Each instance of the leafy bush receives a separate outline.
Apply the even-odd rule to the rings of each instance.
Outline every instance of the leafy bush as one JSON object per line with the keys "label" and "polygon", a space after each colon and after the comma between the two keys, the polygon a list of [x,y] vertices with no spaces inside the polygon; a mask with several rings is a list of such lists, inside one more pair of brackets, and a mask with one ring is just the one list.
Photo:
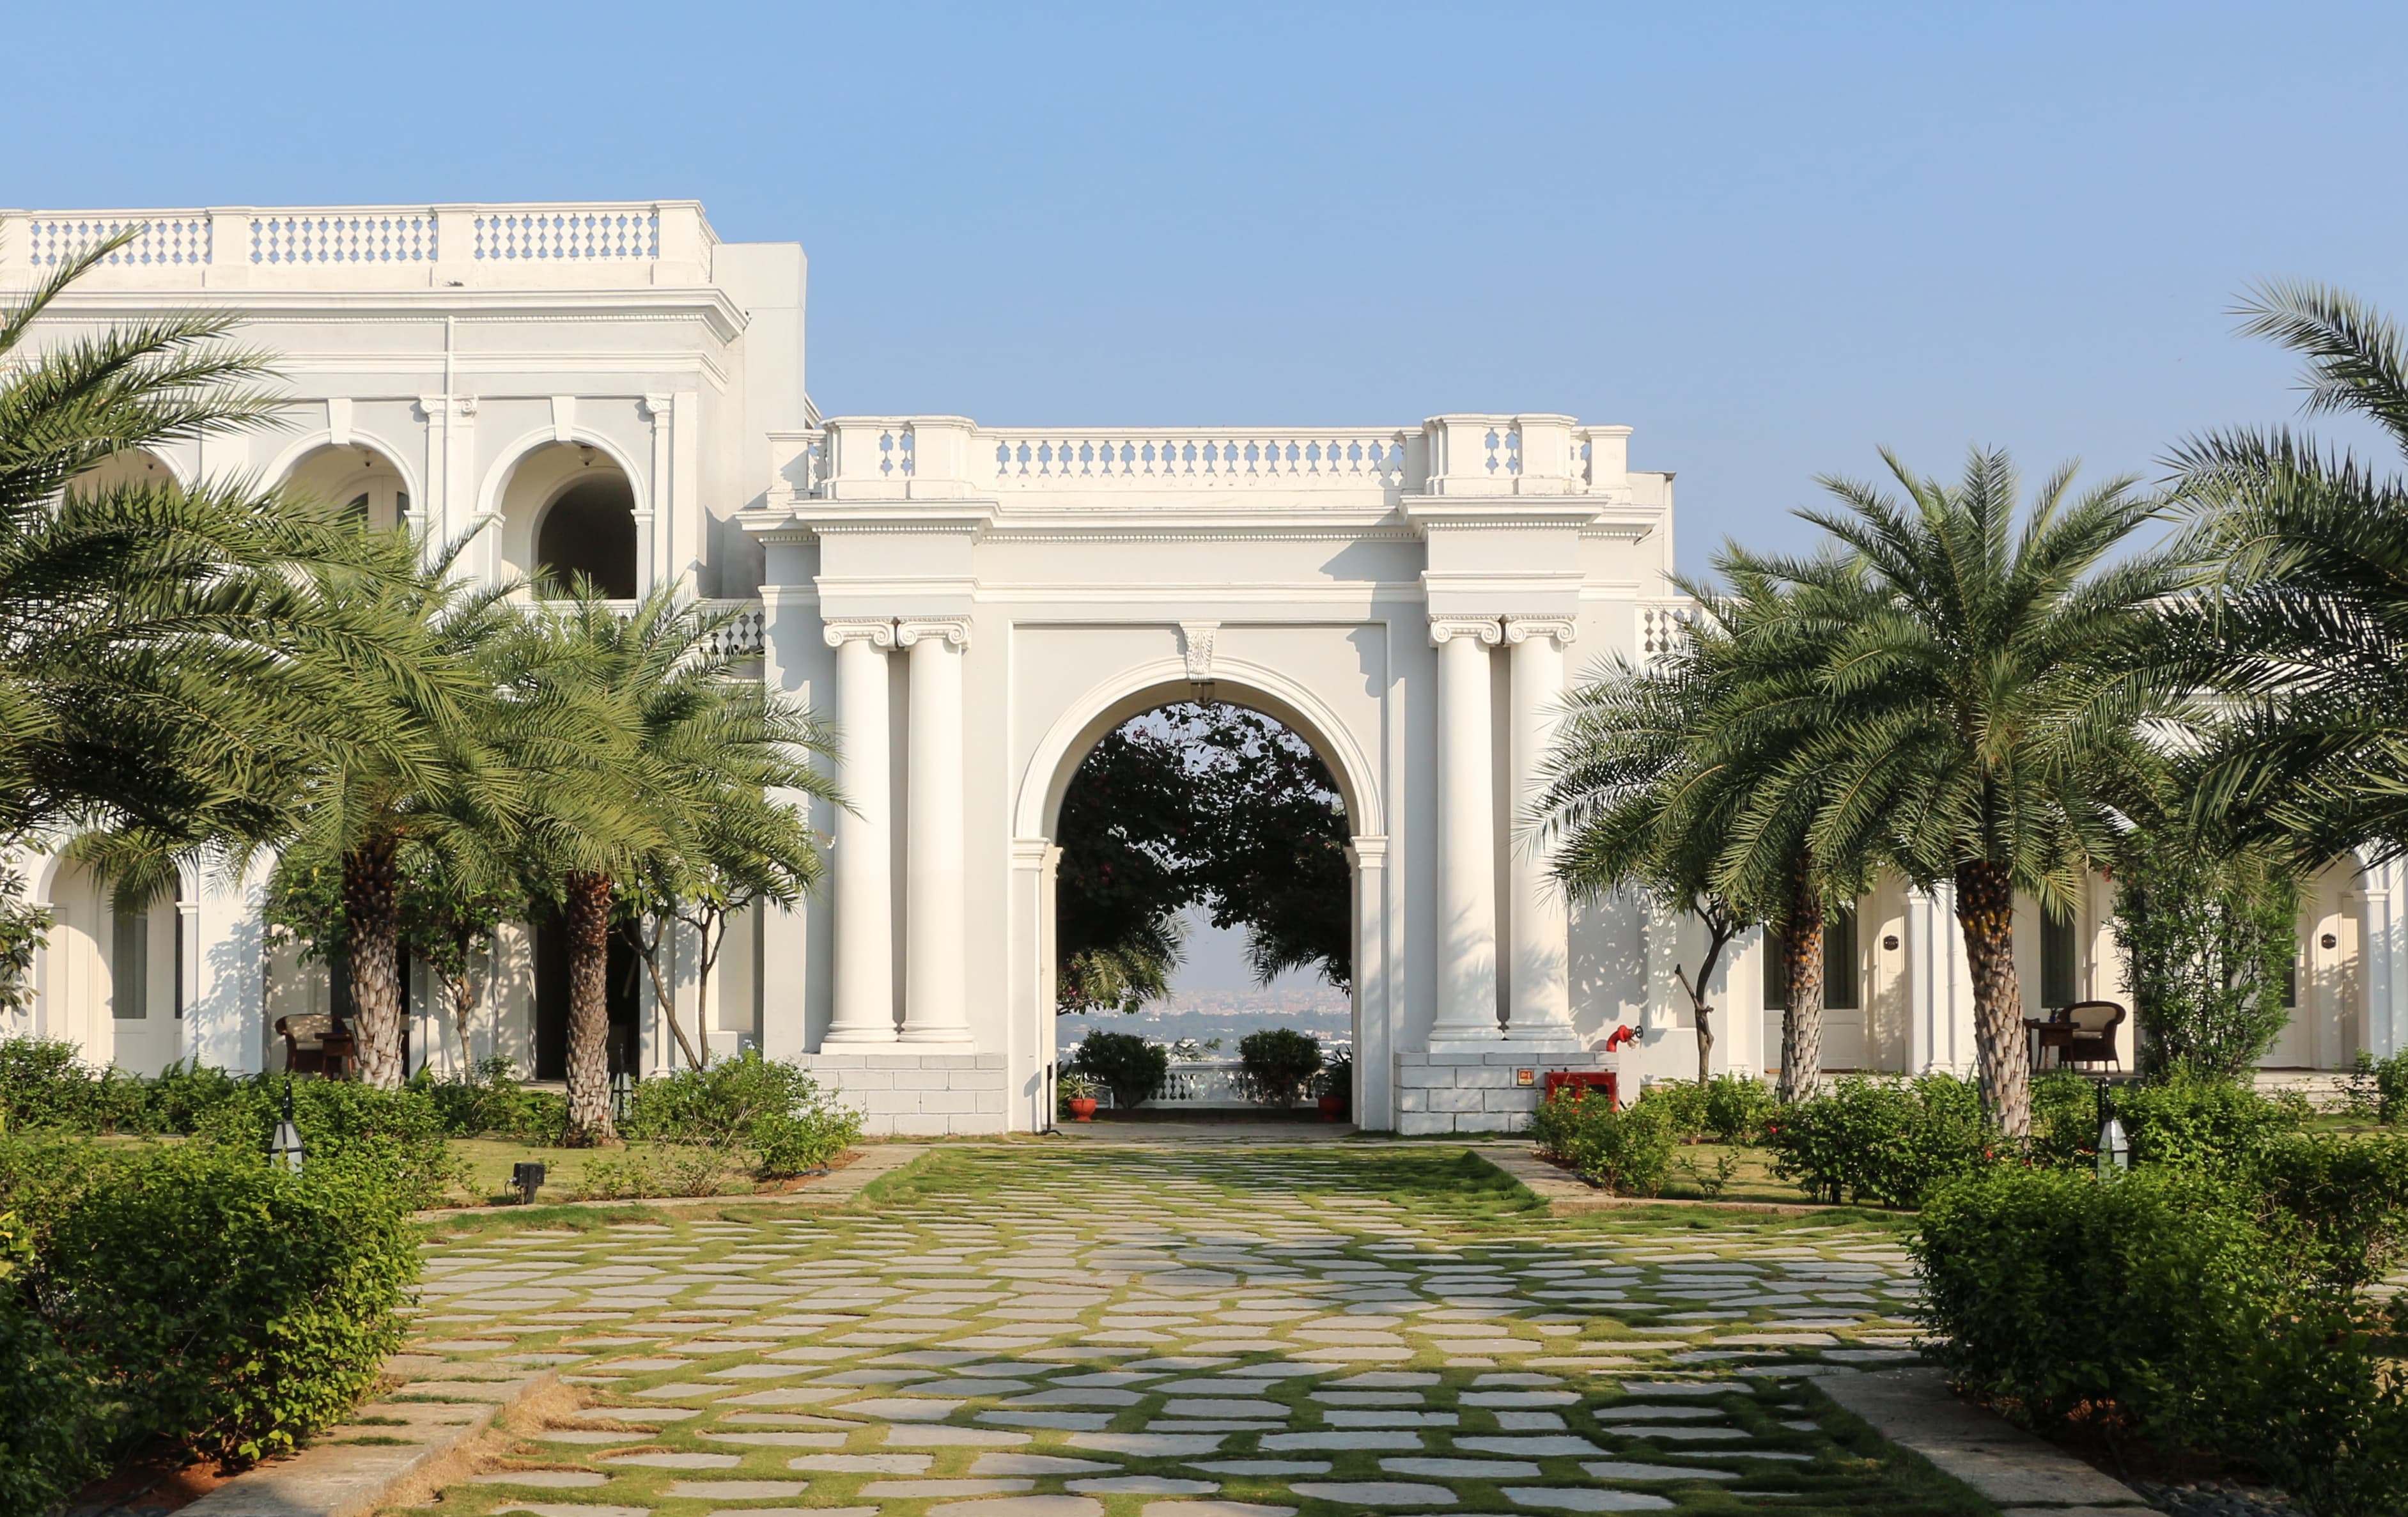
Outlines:
{"label": "leafy bush", "polygon": [[704,1196],[718,1195],[737,1167],[731,1149],[696,1144],[668,1152],[628,1151],[614,1158],[591,1160],[580,1172],[576,1199],[645,1199],[666,1195]]}
{"label": "leafy bush", "polygon": [[2264,1469],[2325,1517],[2367,1517],[2398,1512],[2398,1494],[2408,1487],[2408,1394],[2383,1352],[2382,1337],[2405,1326],[2396,1307],[2387,1322],[2356,1288],[2365,1270],[2334,1264],[2344,1187],[2372,1178],[2397,1198],[2401,1175],[2392,1156],[2324,1151],[2308,1139],[2281,1138],[2270,1146],[2257,1188],[2213,1172],[2141,1169],[2110,1182],[2075,1173],[2002,1169],[1946,1185],[1926,1203],[1914,1246],[1925,1279],[1924,1322],[1959,1386],[2031,1424],[2059,1427],[2075,1415],[2172,1447],[2208,1448]]}
{"label": "leafy bush", "polygon": [[1603,1094],[1575,1087],[1559,1090],[1540,1105],[1529,1129],[1541,1152],[1568,1163],[1577,1173],[1611,1193],[1623,1195],[1654,1195],[1661,1192],[1676,1142],[1672,1103],[1657,1099],[1651,1092],[1631,1108],[1620,1109]]}
{"label": "leafy bush", "polygon": [[0,1404],[34,1410],[0,1421],[7,1510],[39,1510],[41,1490],[69,1487],[112,1453],[158,1436],[198,1454],[238,1464],[260,1458],[342,1418],[371,1386],[403,1336],[399,1310],[418,1270],[418,1249],[405,1221],[406,1199],[366,1152],[315,1158],[298,1177],[269,1164],[265,1155],[208,1142],[114,1151],[0,1140],[7,1273],[0,1280]]}
{"label": "leafy bush", "polygon": [[2297,884],[2287,867],[2273,853],[2229,850],[2181,828],[2143,828],[2128,834],[2115,862],[2114,933],[2127,966],[2137,1019],[2139,1065],[2144,1072],[2227,1080],[2240,1076],[2271,1048],[2289,1017],[2279,994],[2296,952]]}
{"label": "leafy bush", "polygon": [[149,1131],[189,1135],[197,1129],[216,1108],[236,1097],[240,1081],[220,1068],[177,1060],[146,1084],[145,1096]]}
{"label": "leafy bush", "polygon": [[[466,1166],[448,1152],[441,1111],[423,1089],[407,1087],[392,1092],[355,1082],[319,1079],[292,1080],[295,1119],[308,1154],[305,1169],[339,1162],[356,1170],[374,1171],[406,1208],[415,1209],[439,1205],[453,1187],[467,1185]],[[287,1084],[285,1076],[265,1074],[238,1082],[231,1095],[207,1110],[194,1137],[251,1155],[265,1154],[279,1119]]]}
{"label": "leafy bush", "polygon": [[1677,1139],[1695,1142],[1703,1138],[1708,1125],[1707,1091],[1695,1081],[1666,1080],[1645,1083],[1641,1099],[1656,1105]]}
{"label": "leafy bush", "polygon": [[[766,1178],[787,1176],[824,1166],[860,1137],[860,1113],[839,1104],[805,1071],[792,1063],[767,1059],[755,1049],[703,1067],[657,1076],[636,1083],[622,1128],[632,1138],[706,1149],[724,1156],[707,1188],[676,1189],[676,1194],[712,1194],[735,1163],[734,1151],[749,1148],[757,1155],[757,1171]],[[668,1161],[685,1166],[669,1186],[704,1187],[704,1172],[696,1159]]]}
{"label": "leafy bush", "polygon": [[1326,1058],[1314,1081],[1315,1094],[1324,1098],[1333,1097],[1351,1104],[1354,1088],[1354,1063],[1351,1050],[1341,1050]]}
{"label": "leafy bush", "polygon": [[145,1087],[139,1079],[110,1068],[97,1068],[84,1064],[79,1046],[68,1041],[33,1038],[0,1039],[0,1111],[10,1130],[50,1130],[85,1135],[149,1130]]}
{"label": "leafy bush", "polygon": [[859,1112],[830,1103],[822,1103],[798,1113],[767,1115],[756,1122],[750,1138],[757,1154],[757,1172],[764,1178],[784,1178],[824,1169],[859,1139],[863,1124]]}
{"label": "leafy bush", "polygon": [[2358,1054],[2354,1069],[2346,1081],[2352,1109],[2389,1125],[2408,1114],[2408,1051],[2399,1052],[2378,1062],[2362,1049]]}
{"label": "leafy bush", "polygon": [[2131,1138],[2133,1164],[2229,1169],[2273,1139],[2298,1131],[2312,1113],[2304,1098],[2292,1092],[2270,1098],[2234,1081],[2177,1076],[2161,1081],[2119,1086],[2113,1093],[2114,1110]]}
{"label": "leafy bush", "polygon": [[2358,1138],[2289,1133],[2264,1141],[2247,1155],[2241,1171],[2262,1224],[2282,1239],[2289,1266],[2318,1291],[2347,1295],[2361,1291],[2394,1269],[2408,1254],[2408,1139],[2391,1138]]}
{"label": "leafy bush", "polygon": [[1289,1105],[1322,1067],[1323,1056],[1317,1038],[1288,1028],[1270,1028],[1249,1034],[1240,1040],[1239,1051],[1242,1076],[1252,1099],[1268,1104]]}
{"label": "leafy bush", "polygon": [[1830,1092],[1790,1106],[1766,1124],[1765,1143],[1775,1152],[1775,1173],[1830,1201],[1870,1199],[1893,1207],[1914,1207],[1941,1181],[1975,1171],[1990,1161],[1993,1150],[1985,1135],[1977,1088],[1942,1072],[1904,1080],[1842,1076]]}
{"label": "leafy bush", "polygon": [[455,1078],[438,1079],[423,1068],[408,1083],[431,1101],[448,1137],[468,1137],[499,1134],[536,1143],[557,1143],[566,1127],[566,1099],[558,1092],[530,1089],[518,1082],[516,1063],[507,1056],[495,1055],[477,1063],[467,1073]]}
{"label": "leafy bush", "polygon": [[2112,1403],[2139,1429],[2192,1438],[2214,1422],[2210,1397],[2215,1379],[2245,1357],[2249,1342],[2283,1300],[2283,1283],[2270,1241],[2226,1182],[2199,1174],[2140,1171],[2109,1184],[2079,1173],[2001,1170],[1948,1184],[1927,1200],[1912,1245],[1925,1279],[1922,1320],[1935,1340],[1930,1348],[1966,1390],[1985,1400],[2007,1404],[2036,1425],[2061,1425],[2086,1405]]}
{"label": "leafy bush", "polygon": [[1168,1071],[1169,1058],[1168,1050],[1137,1035],[1098,1031],[1089,1033],[1077,1049],[1070,1066],[1110,1090],[1115,1109],[1133,1109],[1150,1098]]}
{"label": "leafy bush", "polygon": [[1734,1073],[1713,1076],[1705,1090],[1705,1132],[1724,1143],[1755,1142],[1780,1105],[1772,1090],[1761,1079]]}

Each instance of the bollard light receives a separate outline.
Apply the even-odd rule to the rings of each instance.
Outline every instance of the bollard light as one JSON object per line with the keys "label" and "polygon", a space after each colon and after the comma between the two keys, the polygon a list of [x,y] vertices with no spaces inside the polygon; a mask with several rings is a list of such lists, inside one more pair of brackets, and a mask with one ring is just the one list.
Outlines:
{"label": "bollard light", "polygon": [[271,1162],[281,1164],[289,1172],[298,1175],[302,1170],[305,1157],[305,1147],[295,1121],[292,1077],[288,1072],[280,1112],[269,1147]]}
{"label": "bollard light", "polygon": [[2129,1138],[2114,1110],[2106,1081],[2101,1081],[2097,1088],[2100,1123],[2097,1146],[2096,1163],[2097,1172],[2101,1179],[2113,1178],[2129,1169],[2131,1161]]}
{"label": "bollard light", "polygon": [[546,1166],[539,1162],[520,1162],[513,1165],[510,1186],[519,1193],[521,1205],[531,1205],[546,1179]]}

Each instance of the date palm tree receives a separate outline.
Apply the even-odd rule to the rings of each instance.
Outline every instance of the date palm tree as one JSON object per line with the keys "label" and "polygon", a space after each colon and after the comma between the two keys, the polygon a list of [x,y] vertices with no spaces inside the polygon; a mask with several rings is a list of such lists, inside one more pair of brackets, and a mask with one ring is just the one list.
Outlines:
{"label": "date palm tree", "polygon": [[518,668],[506,698],[524,706],[549,703],[552,716],[537,727],[558,736],[526,763],[545,777],[528,818],[530,868],[562,909],[569,959],[568,1055],[569,1132],[572,1141],[593,1144],[614,1137],[609,1096],[607,959],[615,896],[669,861],[690,861],[676,873],[698,875],[728,842],[725,827],[741,825],[740,841],[798,891],[816,883],[823,861],[796,801],[838,799],[833,782],[814,760],[833,753],[833,737],[797,702],[735,670],[731,614],[710,612],[674,587],[663,587],[626,611],[580,577],[564,597],[542,602],[514,660]]}
{"label": "date palm tree", "polygon": [[1697,915],[1707,928],[1707,947],[1695,977],[1675,966],[1697,1019],[1700,1081],[1708,1078],[1713,1036],[1708,989],[1721,954],[1739,934],[1759,923],[1777,936],[1784,954],[1785,986],[1779,1089],[1784,1100],[1810,1095],[1819,1081],[1824,971],[1823,940],[1828,909],[1856,885],[1858,867],[1839,868],[1811,849],[1812,776],[1792,777],[1792,763],[1833,631],[1804,617],[1777,580],[1734,548],[1715,560],[1731,590],[1684,585],[1698,605],[1687,634],[1670,652],[1643,667],[1617,660],[1575,691],[1530,823],[1536,843],[1552,846],[1554,875],[1573,894],[1596,897],[1630,885],[1643,889],[1661,906]]}
{"label": "date palm tree", "polygon": [[[2225,568],[2212,593],[2172,608],[2169,619],[2184,672],[2224,697],[2215,737],[2200,766],[2199,817],[2295,843],[2304,857],[2319,862],[2357,847],[2387,858],[2408,848],[2408,480],[2285,427],[2210,432],[2175,452],[2172,492],[2190,512],[2188,552]],[[2272,339],[2304,358],[2308,412],[2360,416],[2408,453],[2408,346],[2395,323],[2340,290],[2284,282],[2257,289],[2240,308],[2245,333]]]}
{"label": "date palm tree", "polygon": [[105,827],[186,851],[269,833],[290,769],[282,738],[319,694],[280,651],[315,616],[303,570],[340,563],[348,550],[337,513],[311,509],[240,480],[183,484],[165,470],[94,474],[112,459],[267,421],[277,407],[265,355],[226,342],[232,317],[200,312],[143,319],[55,344],[39,342],[40,323],[79,279],[139,233],[134,228],[83,250],[0,313],[0,848],[70,830]]}
{"label": "date palm tree", "polygon": [[[2028,510],[2019,507],[2018,475],[2003,451],[1974,450],[1958,484],[1918,475],[1886,451],[1883,456],[1903,499],[1870,483],[1825,478],[1838,508],[1799,513],[1832,535],[1842,553],[1762,565],[1786,587],[1796,613],[1831,633],[1828,660],[1803,685],[1786,722],[1799,737],[1784,784],[1766,793],[1767,809],[1810,810],[1809,845],[1822,857],[1886,860],[1921,886],[1949,885],[1971,972],[1984,1095],[1998,1128],[2020,1138],[2030,1125],[2022,998],[2013,953],[2013,901],[2020,890],[2052,909],[2070,909],[2086,874],[2110,859],[2125,809],[2145,805],[2163,764],[2142,724],[2177,714],[2186,691],[2157,665],[2155,609],[2189,583],[2174,556],[2115,556],[2157,508],[2124,478],[2074,495],[2070,465],[2044,479]],[[1763,880],[1782,861],[1777,854],[1757,861],[1751,878]]]}

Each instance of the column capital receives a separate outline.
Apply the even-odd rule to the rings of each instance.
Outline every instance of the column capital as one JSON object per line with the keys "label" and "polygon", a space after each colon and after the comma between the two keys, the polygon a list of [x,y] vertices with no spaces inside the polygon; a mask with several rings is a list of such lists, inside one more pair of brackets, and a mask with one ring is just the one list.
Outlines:
{"label": "column capital", "polygon": [[896,645],[896,629],[893,623],[883,620],[867,620],[839,619],[827,621],[824,625],[824,637],[829,647],[839,648],[848,641],[858,640],[867,641],[872,648],[888,648]]}
{"label": "column capital", "polygon": [[969,623],[968,618],[936,618],[932,619],[904,619],[896,624],[896,638],[898,646],[910,649],[923,639],[941,639],[957,648],[966,649],[969,639]]}
{"label": "column capital", "polygon": [[1362,834],[1354,836],[1347,845],[1347,852],[1352,861],[1359,867],[1371,868],[1384,868],[1388,851],[1389,839],[1385,835]]}
{"label": "column capital", "polygon": [[1497,646],[1503,638],[1498,620],[1494,619],[1469,618],[1433,615],[1430,619],[1430,637],[1433,646],[1440,646],[1459,637],[1474,639],[1487,646]]}
{"label": "column capital", "polygon": [[663,423],[672,420],[674,396],[667,393],[649,394],[640,396],[639,406],[646,418],[657,423]]}
{"label": "column capital", "polygon": [[1569,647],[1576,637],[1576,624],[1570,618],[1541,616],[1508,616],[1503,619],[1503,636],[1507,643],[1516,645],[1540,637],[1552,637],[1559,650]]}

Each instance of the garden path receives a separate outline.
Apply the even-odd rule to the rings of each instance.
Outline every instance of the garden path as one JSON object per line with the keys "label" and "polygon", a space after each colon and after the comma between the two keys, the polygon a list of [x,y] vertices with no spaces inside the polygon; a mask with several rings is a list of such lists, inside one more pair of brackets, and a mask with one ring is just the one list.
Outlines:
{"label": "garden path", "polygon": [[1426,1144],[1176,1149],[1021,1143],[946,1148],[853,1210],[803,1214],[755,1205],[656,1222],[486,1232],[432,1245],[413,1350],[464,1360],[554,1364],[596,1402],[569,1424],[523,1430],[511,1453],[441,1495],[442,1517],[1307,1517],[1371,1511],[1552,1514],[1708,1506],[1898,1514],[1962,1509],[1925,1471],[1889,1455],[1804,1395],[1805,1377],[1907,1357],[1914,1287],[1895,1234],[1859,1222],[1665,1211],[1550,1219],[1464,1150]]}

